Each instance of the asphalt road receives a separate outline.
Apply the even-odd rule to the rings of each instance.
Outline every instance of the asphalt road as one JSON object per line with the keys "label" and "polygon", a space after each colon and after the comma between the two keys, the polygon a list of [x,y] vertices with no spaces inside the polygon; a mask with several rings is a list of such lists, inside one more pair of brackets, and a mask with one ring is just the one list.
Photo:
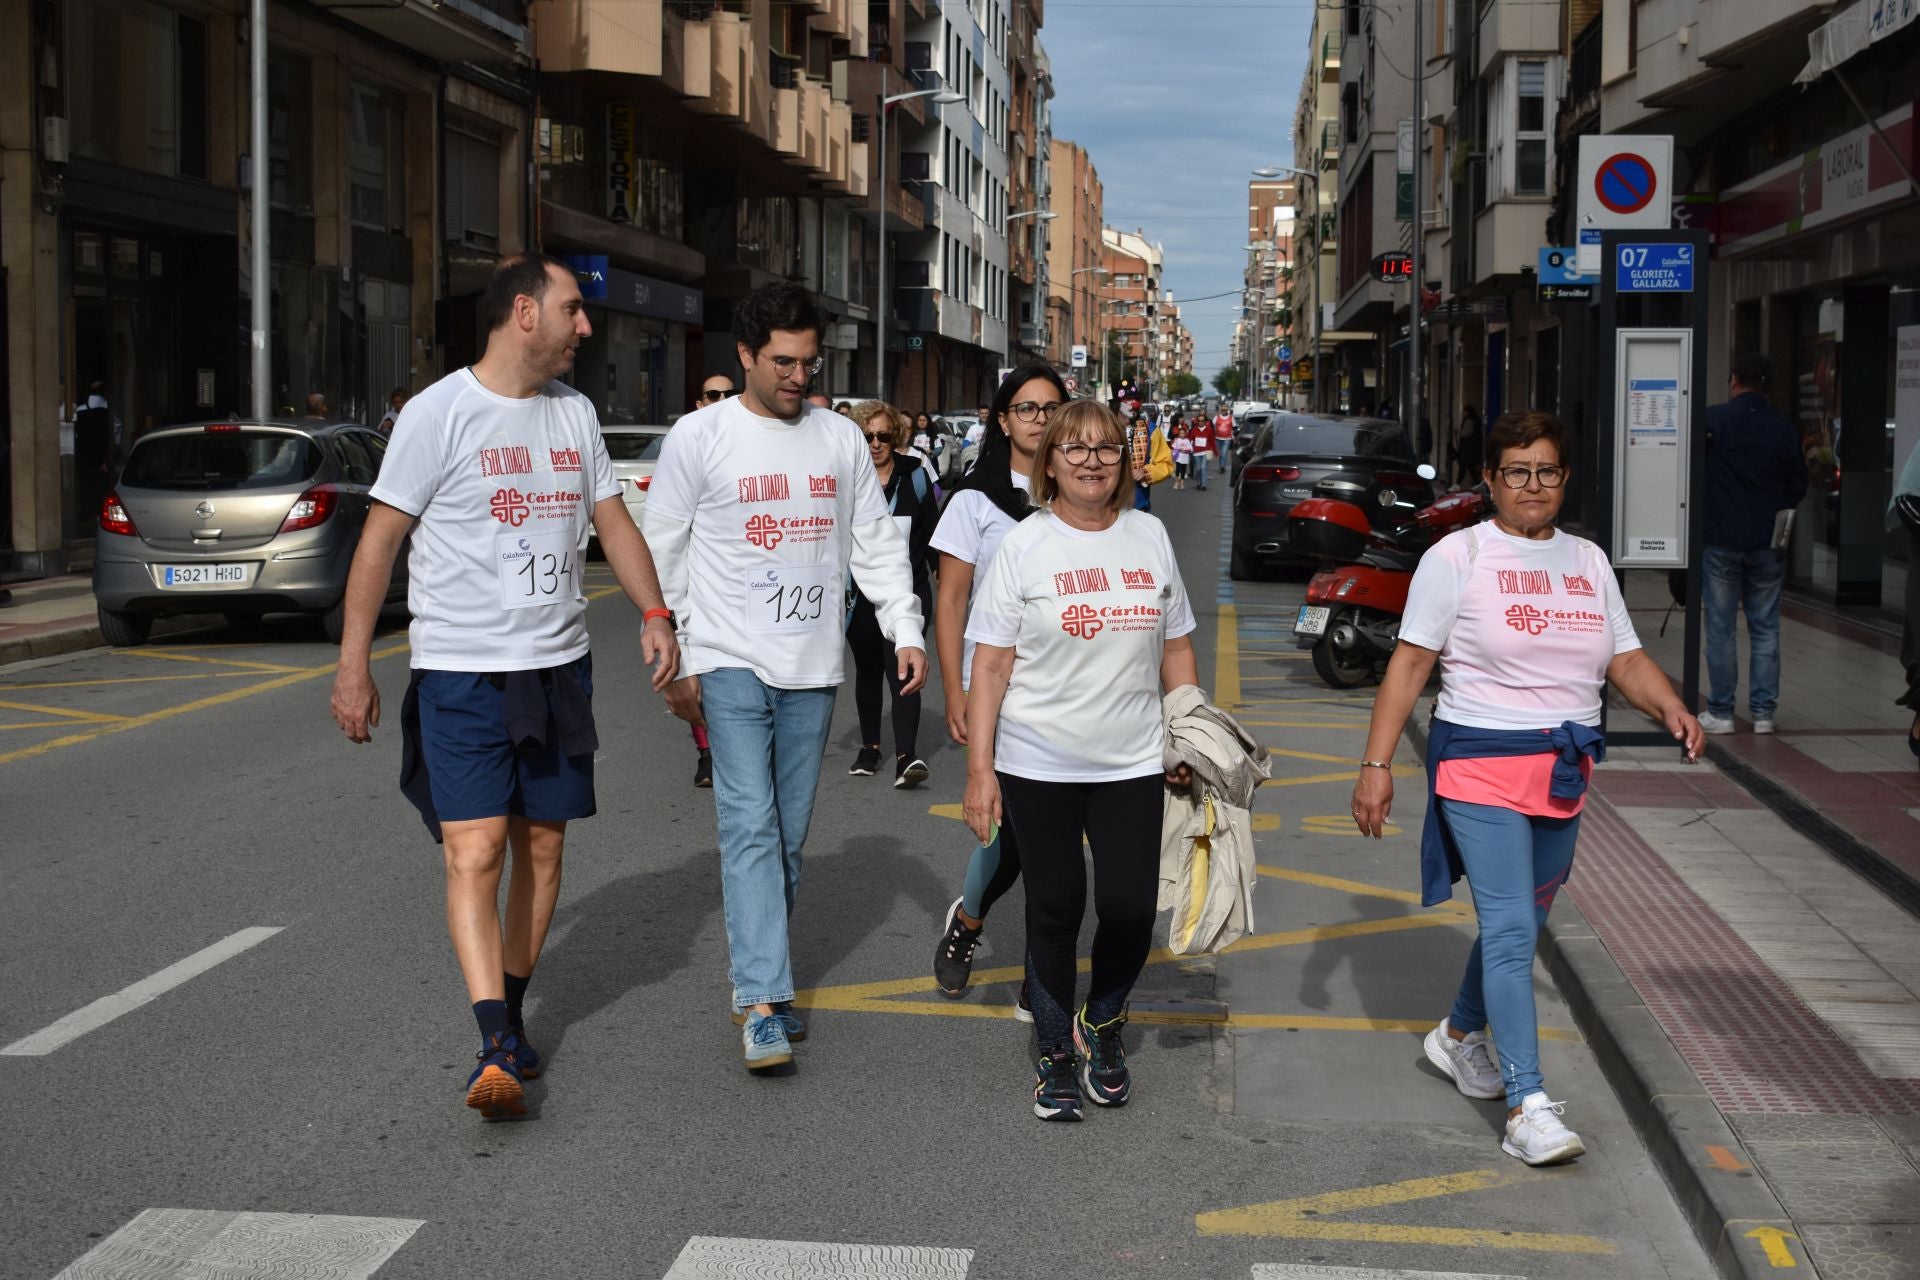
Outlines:
{"label": "asphalt road", "polygon": [[[931,783],[914,793],[845,774],[856,747],[850,692],[839,700],[794,928],[795,964],[813,1030],[791,1079],[749,1078],[730,1022],[711,793],[691,789],[692,746],[644,685],[632,608],[618,597],[595,600],[600,815],[571,829],[562,906],[529,999],[529,1028],[551,1064],[527,1121],[486,1125],[460,1103],[475,1036],[444,929],[438,853],[395,788],[399,739],[391,722],[368,748],[348,745],[326,715],[331,653],[311,627],[287,621],[0,669],[0,812],[9,926],[0,937],[0,1084],[7,1098],[0,1275],[120,1277],[172,1274],[157,1257],[222,1256],[236,1275],[377,1276],[697,1276],[1248,1277],[1263,1263],[1539,1277],[1705,1277],[1711,1272],[1542,970],[1537,971],[1549,1087],[1590,1149],[1573,1167],[1531,1171],[1498,1151],[1503,1106],[1465,1100],[1422,1059],[1419,1036],[1445,1012],[1472,934],[1470,912],[1417,906],[1416,842],[1424,779],[1403,747],[1398,833],[1375,845],[1353,837],[1344,817],[1369,699],[1322,688],[1287,632],[1301,584],[1225,581],[1226,491],[1158,493],[1198,611],[1202,676],[1280,751],[1262,801],[1257,936],[1218,961],[1151,963],[1130,1034],[1134,1103],[1071,1127],[1031,1117],[1028,1032],[1010,1018],[1021,930],[1017,892],[990,920],[977,989],[955,1004],[933,990],[928,961],[971,845],[958,819],[964,757],[943,738],[936,680],[923,717]],[[392,713],[405,683],[404,632],[378,642],[376,672]],[[45,1030],[89,1007],[81,1033],[41,1053]],[[1179,1021],[1205,1000],[1228,1005],[1226,1025]],[[152,978],[225,940],[196,976]],[[749,1241],[836,1244],[812,1251]]]}

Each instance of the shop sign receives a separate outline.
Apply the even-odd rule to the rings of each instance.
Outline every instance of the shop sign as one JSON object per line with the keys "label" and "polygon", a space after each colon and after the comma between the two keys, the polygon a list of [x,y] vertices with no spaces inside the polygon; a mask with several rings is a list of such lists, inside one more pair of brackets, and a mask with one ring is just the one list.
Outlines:
{"label": "shop sign", "polygon": [[1776,241],[1813,230],[1910,198],[1911,191],[1902,163],[1910,170],[1916,162],[1914,107],[1910,102],[1876,120],[1884,142],[1870,125],[1860,126],[1721,194],[1719,205],[1720,255],[1738,255]]}
{"label": "shop sign", "polygon": [[636,124],[634,108],[628,103],[610,102],[606,105],[606,174],[607,216],[610,221],[629,225],[633,223],[638,191],[638,168],[635,148]]}
{"label": "shop sign", "polygon": [[607,255],[577,255],[567,255],[565,260],[574,271],[584,300],[601,303],[610,309],[679,323],[698,324],[703,322],[704,297],[701,291],[610,266]]}

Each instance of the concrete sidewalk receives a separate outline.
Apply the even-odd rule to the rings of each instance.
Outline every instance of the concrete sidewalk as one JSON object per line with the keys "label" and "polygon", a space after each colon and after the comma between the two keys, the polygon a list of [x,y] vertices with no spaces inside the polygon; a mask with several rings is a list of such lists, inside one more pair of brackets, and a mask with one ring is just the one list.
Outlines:
{"label": "concrete sidewalk", "polygon": [[[0,664],[56,656],[103,645],[89,575],[77,574],[8,584],[12,599],[0,607]],[[154,628],[154,635],[165,635],[202,626],[217,620],[216,616],[161,619]]]}
{"label": "concrete sidewalk", "polygon": [[[1725,1276],[1762,1276],[1790,1267],[1828,1279],[1920,1280],[1920,921],[1911,913],[1920,870],[1920,773],[1903,742],[1911,716],[1892,702],[1904,687],[1895,638],[1791,604],[1782,622],[1783,676],[1777,735],[1756,737],[1743,720],[1738,733],[1711,738],[1709,760],[1688,766],[1666,747],[1617,748],[1596,774],[1576,867],[1542,945],[1550,968],[1614,1086]],[[1636,625],[1650,653],[1676,678],[1682,661],[1681,615],[1660,635],[1666,593],[1655,580],[1629,584]],[[1639,724],[1633,711],[1618,705],[1609,715],[1616,732]]]}

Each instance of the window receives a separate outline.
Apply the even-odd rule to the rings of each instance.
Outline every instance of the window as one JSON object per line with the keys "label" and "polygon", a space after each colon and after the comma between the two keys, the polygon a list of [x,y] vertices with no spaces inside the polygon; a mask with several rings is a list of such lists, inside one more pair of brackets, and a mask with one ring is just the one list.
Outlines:
{"label": "window", "polygon": [[1520,61],[1517,66],[1514,193],[1525,195],[1545,195],[1547,178],[1547,63],[1539,61]]}
{"label": "window", "polygon": [[498,250],[500,231],[500,148],[497,136],[476,125],[450,121],[445,131],[444,155],[446,192],[444,216],[445,240],[450,244],[493,252]]}
{"label": "window", "polygon": [[312,106],[307,59],[270,51],[268,82],[268,170],[270,202],[278,207],[310,211],[312,200],[311,166]]}
{"label": "window", "polygon": [[349,127],[350,212],[353,223],[382,231],[401,231],[405,222],[404,181],[404,103],[388,99],[377,89],[355,84],[349,93]]}
{"label": "window", "polygon": [[163,176],[207,177],[208,140],[204,79],[207,56],[205,24],[141,0],[96,0],[92,4],[64,6],[71,141],[74,154]]}

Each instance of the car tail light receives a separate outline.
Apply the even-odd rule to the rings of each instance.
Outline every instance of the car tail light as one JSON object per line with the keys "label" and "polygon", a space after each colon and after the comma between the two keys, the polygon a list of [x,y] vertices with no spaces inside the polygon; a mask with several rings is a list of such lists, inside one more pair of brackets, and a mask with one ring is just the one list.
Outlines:
{"label": "car tail light", "polygon": [[128,536],[138,536],[138,530],[116,492],[110,492],[103,500],[99,516],[99,528],[105,532]]}
{"label": "car tail light", "polygon": [[205,425],[204,431],[209,433],[224,432],[237,432],[242,429],[240,425],[235,423],[216,423]]}
{"label": "car tail light", "polygon": [[330,486],[322,485],[303,492],[293,505],[279,529],[282,534],[316,527],[326,522],[334,512],[338,502],[338,492]]}
{"label": "car tail light", "polygon": [[632,479],[631,482],[638,491],[645,493],[650,487],[651,475]]}
{"label": "car tail light", "polygon": [[1263,464],[1256,464],[1245,468],[1244,481],[1250,484],[1261,484],[1279,481],[1291,481],[1299,479],[1301,475],[1300,468],[1292,466]]}

